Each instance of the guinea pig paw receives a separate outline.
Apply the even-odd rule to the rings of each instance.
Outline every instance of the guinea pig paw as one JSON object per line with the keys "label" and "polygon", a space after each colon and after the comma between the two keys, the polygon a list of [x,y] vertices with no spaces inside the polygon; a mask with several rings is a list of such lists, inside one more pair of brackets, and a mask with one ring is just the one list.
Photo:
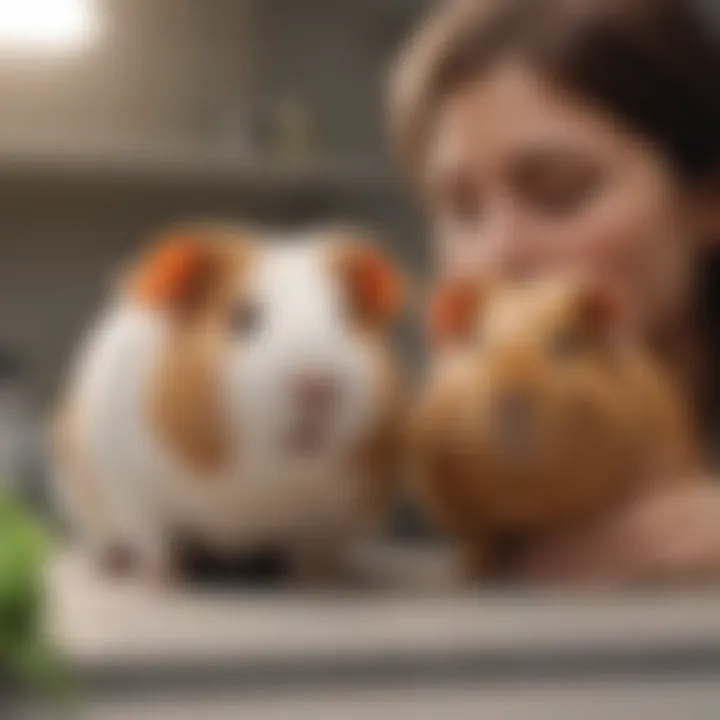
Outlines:
{"label": "guinea pig paw", "polygon": [[491,554],[488,545],[477,543],[463,548],[460,558],[458,578],[461,586],[466,587],[472,587],[479,583],[490,574],[491,566]]}
{"label": "guinea pig paw", "polygon": [[292,579],[292,584],[301,589],[310,590],[327,589],[348,584],[348,570],[341,558],[336,556],[320,555],[308,555],[296,558],[293,564]]}

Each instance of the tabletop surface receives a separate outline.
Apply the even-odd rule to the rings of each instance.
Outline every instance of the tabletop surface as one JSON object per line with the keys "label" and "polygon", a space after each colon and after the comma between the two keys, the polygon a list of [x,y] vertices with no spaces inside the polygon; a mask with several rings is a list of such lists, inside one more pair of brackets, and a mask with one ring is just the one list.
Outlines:
{"label": "tabletop surface", "polygon": [[259,718],[393,718],[549,718],[716,719],[720,699],[720,593],[708,591],[611,593],[515,592],[485,589],[461,590],[454,583],[447,552],[385,547],[367,556],[373,586],[343,588],[330,592],[223,590],[188,587],[157,589],[137,581],[103,578],[77,553],[59,555],[50,574],[53,621],[66,656],[85,676],[89,690],[87,718],[109,718]]}
{"label": "tabletop surface", "polygon": [[385,580],[371,588],[342,588],[333,592],[234,589],[222,590],[193,587],[159,588],[129,580],[111,580],[98,574],[77,554],[59,556],[51,574],[54,619],[64,647],[78,661],[99,663],[119,658],[126,662],[160,663],[187,657],[197,662],[226,660],[247,661],[336,661],[340,659],[471,654],[488,656],[512,653],[606,652],[632,648],[646,652],[674,648],[720,649],[720,592],[710,591],[646,591],[622,594],[537,591],[463,590],[453,585],[446,554],[409,550],[383,554]]}

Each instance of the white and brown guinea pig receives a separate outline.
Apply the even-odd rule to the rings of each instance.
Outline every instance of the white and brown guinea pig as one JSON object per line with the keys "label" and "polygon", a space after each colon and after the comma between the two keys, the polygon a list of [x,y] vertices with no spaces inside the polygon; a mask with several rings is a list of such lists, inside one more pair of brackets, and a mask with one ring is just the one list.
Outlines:
{"label": "white and brown guinea pig", "polygon": [[446,532],[460,541],[470,578],[496,572],[506,540],[527,544],[534,537],[582,522],[638,490],[642,483],[691,478],[697,457],[689,415],[663,371],[626,329],[622,307],[614,293],[588,280],[546,279],[515,286],[461,281],[438,288],[432,304],[431,325],[437,351],[412,424],[418,486],[428,512]]}
{"label": "white and brown guinea pig", "polygon": [[95,551],[112,553],[115,548],[130,549],[142,569],[163,574],[173,567],[172,544],[179,536],[215,553],[227,555],[281,547],[293,553],[299,565],[319,566],[337,559],[351,541],[371,531],[388,507],[399,444],[401,407],[399,376],[388,342],[388,327],[400,309],[402,289],[396,270],[376,247],[349,231],[328,229],[272,244],[234,227],[199,227],[168,233],[137,261],[83,346],[59,415],[57,429],[58,490],[76,525]]}

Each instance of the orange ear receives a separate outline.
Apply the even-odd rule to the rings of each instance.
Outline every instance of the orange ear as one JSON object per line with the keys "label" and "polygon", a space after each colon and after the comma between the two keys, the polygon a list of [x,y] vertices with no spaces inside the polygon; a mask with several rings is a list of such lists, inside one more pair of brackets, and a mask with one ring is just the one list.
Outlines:
{"label": "orange ear", "polygon": [[172,231],[162,236],[138,263],[130,279],[129,294],[144,305],[179,310],[188,310],[198,305],[215,282],[223,261],[222,246],[217,232],[197,228]]}
{"label": "orange ear", "polygon": [[386,325],[398,316],[402,308],[404,296],[404,283],[393,265],[378,248],[369,243],[361,242],[353,242],[343,246],[340,254],[341,262],[341,270],[356,314],[363,322],[375,325]]}
{"label": "orange ear", "polygon": [[205,274],[207,263],[206,249],[199,243],[184,239],[168,240],[152,251],[148,257],[141,262],[132,289],[134,296],[141,302],[148,305],[168,305],[185,304],[195,292],[200,276]]}
{"label": "orange ear", "polygon": [[430,303],[428,324],[432,341],[441,346],[463,339],[470,333],[475,319],[479,310],[483,293],[478,283],[469,281],[451,281],[439,285],[434,294]]}

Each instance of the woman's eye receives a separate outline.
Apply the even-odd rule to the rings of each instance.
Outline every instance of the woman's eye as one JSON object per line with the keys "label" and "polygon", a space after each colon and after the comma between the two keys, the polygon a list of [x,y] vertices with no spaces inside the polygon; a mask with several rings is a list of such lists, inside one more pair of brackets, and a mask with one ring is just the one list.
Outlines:
{"label": "woman's eye", "polygon": [[554,358],[562,360],[574,357],[583,350],[585,337],[576,329],[565,329],[556,333],[551,339],[550,350]]}
{"label": "woman's eye", "polygon": [[533,204],[543,212],[554,215],[563,214],[569,214],[579,210],[593,197],[596,187],[594,183],[583,182],[579,183],[559,184],[537,189],[533,194],[532,199]]}
{"label": "woman's eye", "polygon": [[549,155],[533,158],[525,163],[517,173],[515,180],[519,191],[530,206],[547,215],[562,215],[575,213],[581,209],[598,194],[602,187],[604,178],[601,170],[594,166],[584,162],[566,158],[550,153]]}
{"label": "woman's eye", "polygon": [[239,303],[233,310],[230,319],[230,326],[234,335],[246,337],[255,333],[261,328],[263,320],[263,313],[261,308],[256,302],[247,302]]}

